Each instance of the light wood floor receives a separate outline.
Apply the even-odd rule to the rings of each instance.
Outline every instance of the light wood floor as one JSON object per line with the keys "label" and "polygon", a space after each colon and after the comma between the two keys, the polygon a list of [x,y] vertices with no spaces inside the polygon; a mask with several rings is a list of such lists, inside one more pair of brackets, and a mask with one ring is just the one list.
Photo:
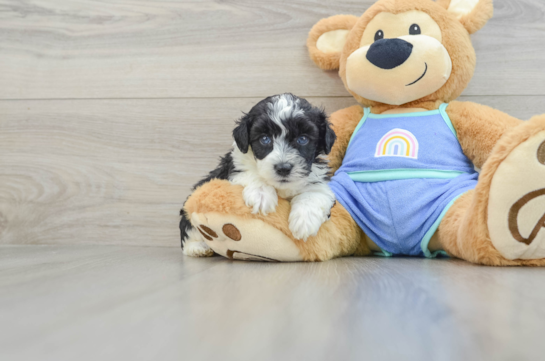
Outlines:
{"label": "light wood floor", "polygon": [[[0,360],[244,360],[248,359],[279,360],[407,359],[414,360],[513,360],[540,359],[543,352],[544,271],[537,269],[494,269],[473,266],[460,261],[345,259],[319,264],[272,265],[232,262],[219,258],[196,260],[183,258],[178,247],[177,211],[189,193],[189,186],[214,166],[219,155],[229,150],[234,121],[262,97],[290,91],[332,111],[354,104],[335,72],[322,72],[311,63],[304,44],[310,27],[321,18],[340,13],[361,14],[374,0],[321,1],[317,0],[166,1],[136,0],[0,0]],[[523,119],[545,112],[545,2],[540,0],[495,0],[495,18],[473,38],[478,60],[475,77],[461,99],[489,105]]]}
{"label": "light wood floor", "polygon": [[455,260],[349,258],[314,264],[276,264],[232,262],[219,257],[208,259],[186,259],[173,249],[153,247],[41,246],[3,246],[0,253],[0,356],[4,360],[295,360],[543,360],[544,294],[542,269],[486,268]]}

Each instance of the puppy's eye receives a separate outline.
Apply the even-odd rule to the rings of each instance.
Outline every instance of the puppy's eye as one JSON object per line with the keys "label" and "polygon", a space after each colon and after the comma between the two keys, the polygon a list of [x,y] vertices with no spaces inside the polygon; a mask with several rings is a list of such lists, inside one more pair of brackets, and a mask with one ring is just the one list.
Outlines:
{"label": "puppy's eye", "polygon": [[384,38],[384,32],[382,30],[378,30],[375,34],[374,40],[376,40],[374,41],[380,40]]}
{"label": "puppy's eye", "polygon": [[269,145],[271,142],[271,138],[267,136],[262,136],[260,139],[260,143],[263,145]]}
{"label": "puppy's eye", "polygon": [[308,137],[304,136],[300,136],[297,140],[297,142],[298,144],[303,146],[308,144],[309,142],[309,141]]}
{"label": "puppy's eye", "polygon": [[414,24],[410,26],[409,33],[411,35],[419,35],[421,34],[421,30],[418,24]]}

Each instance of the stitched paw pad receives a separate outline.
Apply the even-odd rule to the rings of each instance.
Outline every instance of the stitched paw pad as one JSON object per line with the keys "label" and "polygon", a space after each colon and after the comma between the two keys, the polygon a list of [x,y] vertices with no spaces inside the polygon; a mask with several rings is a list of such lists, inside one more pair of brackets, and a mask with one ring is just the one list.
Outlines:
{"label": "stitched paw pad", "polygon": [[542,131],[519,145],[512,151],[497,169],[491,184],[488,211],[488,228],[493,245],[506,259],[538,259],[545,258],[545,131]]}
{"label": "stitched paw pad", "polygon": [[232,260],[263,261],[270,262],[289,261],[298,261],[302,260],[299,250],[291,239],[277,229],[260,220],[254,219],[243,219],[233,216],[214,213],[208,214],[191,214],[192,225],[199,230],[201,239],[212,250],[216,253]]}

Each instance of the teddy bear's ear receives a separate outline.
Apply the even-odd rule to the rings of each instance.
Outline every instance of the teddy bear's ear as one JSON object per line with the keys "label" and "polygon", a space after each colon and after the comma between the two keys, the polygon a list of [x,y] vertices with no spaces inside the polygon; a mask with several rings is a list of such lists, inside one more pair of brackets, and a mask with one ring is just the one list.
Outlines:
{"label": "teddy bear's ear", "polygon": [[340,56],[347,39],[348,34],[359,18],[351,15],[338,15],[323,19],[314,25],[309,34],[307,42],[307,46],[309,50],[310,56],[317,66],[324,70],[333,70],[339,68]]}
{"label": "teddy bear's ear", "polygon": [[455,15],[470,34],[475,33],[483,27],[493,15],[493,0],[438,0],[437,3],[445,7],[450,12]]}

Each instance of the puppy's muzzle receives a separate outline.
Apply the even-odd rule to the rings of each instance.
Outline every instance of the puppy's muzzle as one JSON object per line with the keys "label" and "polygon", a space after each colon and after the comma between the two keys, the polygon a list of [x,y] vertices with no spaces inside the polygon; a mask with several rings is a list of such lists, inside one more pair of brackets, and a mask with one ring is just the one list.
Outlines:
{"label": "puppy's muzzle", "polygon": [[393,69],[405,63],[412,53],[413,45],[406,41],[401,39],[382,39],[374,42],[369,49],[366,56],[370,63],[380,68],[388,70]]}
{"label": "puppy's muzzle", "polygon": [[274,167],[275,170],[278,175],[284,177],[288,176],[290,174],[293,167],[293,165],[288,163],[279,163],[281,164],[276,164]]}

